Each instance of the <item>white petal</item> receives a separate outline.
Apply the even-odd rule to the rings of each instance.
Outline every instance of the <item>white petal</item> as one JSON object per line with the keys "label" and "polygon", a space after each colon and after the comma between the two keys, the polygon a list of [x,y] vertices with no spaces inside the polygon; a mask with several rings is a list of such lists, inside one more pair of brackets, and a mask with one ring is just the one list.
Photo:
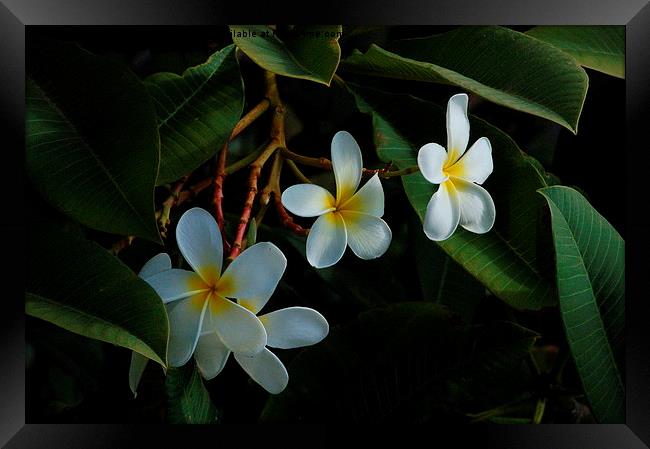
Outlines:
{"label": "white petal", "polygon": [[348,244],[354,253],[362,259],[366,260],[378,258],[385,253],[389,246],[392,238],[392,233],[385,221],[380,218],[365,214],[346,211],[342,211],[341,215],[344,221],[347,234]]}
{"label": "white petal", "polygon": [[443,172],[443,167],[449,156],[443,147],[435,143],[430,143],[421,147],[417,155],[418,166],[422,174],[430,183],[439,184],[445,181],[448,177]]}
{"label": "white petal", "polygon": [[191,208],[181,216],[176,229],[176,237],[178,246],[187,263],[201,276],[206,283],[213,285],[219,278],[221,272],[223,253],[222,237],[216,222],[210,213],[200,207]]}
{"label": "white petal", "polygon": [[339,213],[330,212],[321,216],[316,220],[309,233],[306,244],[306,254],[308,262],[313,266],[317,268],[322,268],[331,266],[338,262],[342,257],[345,251],[347,244],[347,234],[343,220]]}
{"label": "white petal", "polygon": [[267,346],[284,349],[288,349],[312,345],[319,342],[325,338],[329,331],[329,325],[325,318],[318,312],[310,308],[302,307],[291,307],[272,312],[259,317],[264,325],[267,332]]}
{"label": "white petal", "polygon": [[290,187],[285,190],[282,195],[282,203],[286,209],[297,216],[306,217],[312,217],[320,215],[334,209],[335,204],[335,200],[331,193],[322,187],[312,184],[298,184]]}
{"label": "white petal", "polygon": [[465,93],[457,94],[451,97],[448,103],[446,116],[448,140],[447,149],[449,154],[450,162],[455,162],[465,151],[469,141],[470,127],[467,113],[468,97]]}
{"label": "white petal", "polygon": [[129,373],[129,385],[134,395],[134,397],[137,396],[137,388],[147,364],[149,359],[146,357],[134,351],[132,354]]}
{"label": "white petal", "polygon": [[272,394],[277,394],[283,391],[286,387],[288,383],[288,374],[286,369],[280,360],[272,352],[265,348],[262,352],[252,357],[248,357],[240,354],[234,354],[235,358],[242,368],[248,373],[250,377],[267,391]]}
{"label": "white petal", "polygon": [[460,225],[464,228],[472,232],[480,234],[488,232],[492,227],[495,221],[495,206],[493,200],[488,192],[482,187],[473,183],[458,179],[453,180],[458,197],[458,201],[460,206]]}
{"label": "white petal", "polygon": [[448,169],[450,176],[455,177],[459,177],[468,181],[482,184],[493,171],[493,165],[491,145],[487,137],[482,137],[476,141],[464,155],[461,159]]}
{"label": "white petal", "polygon": [[215,332],[210,333],[201,335],[197,344],[194,355],[197,366],[203,378],[209,380],[215,377],[221,372],[227,361],[230,352]]}
{"label": "white petal", "polygon": [[168,270],[172,268],[171,260],[168,254],[164,253],[160,253],[152,258],[148,261],[143,266],[138,274],[142,278],[146,278],[158,273]]}
{"label": "white petal", "polygon": [[255,314],[262,309],[274,291],[286,268],[287,261],[280,249],[270,242],[260,242],[246,249],[230,264],[217,284],[217,292],[224,297],[239,299],[239,303]]}
{"label": "white petal", "polygon": [[209,313],[212,313],[212,319],[215,325],[216,332],[224,344],[229,350],[247,355],[252,355],[258,353],[265,347],[267,340],[266,332],[261,322],[253,313],[241,306],[227,299],[217,296],[213,296],[210,301]]}
{"label": "white petal", "polygon": [[446,181],[440,185],[437,191],[432,197],[428,204],[423,226],[425,233],[429,239],[436,241],[444,240],[450,237],[458,226],[460,215],[458,200],[454,187],[451,181]]}
{"label": "white petal", "polygon": [[374,174],[348,201],[341,205],[340,209],[363,213],[379,217],[383,216],[384,212],[384,192],[378,174]]}
{"label": "white petal", "polygon": [[360,183],[363,165],[361,151],[357,143],[351,134],[345,131],[338,131],[332,139],[331,148],[332,163],[337,189],[337,193],[336,198],[339,204],[343,203],[353,195]]}
{"label": "white petal", "polygon": [[207,295],[204,293],[166,305],[170,324],[170,332],[167,356],[170,367],[178,367],[184,365],[191,358],[197,343],[202,325],[202,321],[207,308]]}
{"label": "white petal", "polygon": [[170,269],[144,279],[155,290],[165,303],[188,297],[198,293],[207,291],[209,288],[199,276],[195,273],[190,271],[179,269]]}

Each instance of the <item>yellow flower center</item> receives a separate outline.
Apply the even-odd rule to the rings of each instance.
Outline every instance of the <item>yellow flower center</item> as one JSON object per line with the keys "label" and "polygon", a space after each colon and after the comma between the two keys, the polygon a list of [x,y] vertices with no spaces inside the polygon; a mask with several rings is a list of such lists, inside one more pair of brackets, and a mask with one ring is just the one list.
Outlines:
{"label": "yellow flower center", "polygon": [[460,159],[454,162],[452,158],[448,158],[443,166],[442,171],[444,175],[450,178],[453,177],[463,177],[465,174],[465,170],[463,165]]}

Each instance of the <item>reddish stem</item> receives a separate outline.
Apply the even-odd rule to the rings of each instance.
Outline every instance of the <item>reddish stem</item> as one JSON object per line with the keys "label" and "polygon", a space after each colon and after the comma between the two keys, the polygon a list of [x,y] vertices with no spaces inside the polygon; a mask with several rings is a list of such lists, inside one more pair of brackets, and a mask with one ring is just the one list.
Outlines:
{"label": "reddish stem", "polygon": [[223,185],[226,174],[225,170],[228,147],[228,143],[226,143],[219,154],[217,165],[216,175],[214,179],[214,187],[213,202],[215,209],[215,215],[218,226],[221,233],[225,251],[230,251],[230,246],[225,231],[225,221],[222,204],[223,202]]}
{"label": "reddish stem", "polygon": [[309,234],[309,229],[306,229],[294,222],[293,218],[287,211],[283,205],[281,199],[281,195],[279,191],[274,191],[273,194],[274,204],[280,220],[283,226],[284,226],[296,234],[301,236],[305,236]]}
{"label": "reddish stem", "polygon": [[230,252],[229,259],[233,260],[239,255],[242,249],[242,243],[251,214],[254,202],[258,189],[258,180],[260,176],[262,168],[267,160],[275,151],[278,147],[278,142],[274,139],[267,147],[263,153],[251,165],[251,169],[248,181],[248,190],[246,198]]}

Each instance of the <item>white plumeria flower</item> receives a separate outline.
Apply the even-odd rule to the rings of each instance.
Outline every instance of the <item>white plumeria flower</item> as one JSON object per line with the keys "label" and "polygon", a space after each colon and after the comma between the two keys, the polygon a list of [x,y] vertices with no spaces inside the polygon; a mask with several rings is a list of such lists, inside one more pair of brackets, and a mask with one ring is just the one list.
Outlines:
{"label": "white plumeria flower", "polygon": [[[170,367],[183,366],[197,350],[195,357],[201,368],[203,352],[211,352],[211,362],[215,361],[214,353],[222,365],[230,351],[251,356],[263,350],[267,343],[267,335],[262,323],[244,304],[251,308],[258,304],[265,304],[275,289],[286,267],[286,258],[276,246],[268,242],[257,243],[243,251],[221,275],[223,248],[221,236],[215,220],[208,212],[200,208],[192,208],[182,215],[177,226],[176,235],[178,246],[184,258],[194,270],[169,269],[150,276],[145,279],[156,291],[167,306],[170,325],[170,334],[167,357]],[[214,333],[219,337],[218,342],[207,341],[198,348],[199,336]],[[237,299],[239,303],[233,302],[229,298]]]}
{"label": "white plumeria flower", "polygon": [[377,173],[358,191],[363,168],[361,151],[356,141],[348,132],[340,131],[332,138],[331,149],[331,156],[336,185],[336,197],[322,187],[311,184],[300,184],[289,187],[282,193],[282,203],[291,212],[300,217],[318,217],[308,235],[306,246],[307,259],[312,266],[319,268],[332,266],[341,259],[348,244],[357,257],[368,260],[379,257],[385,253],[391,241],[392,233],[385,221],[380,218],[384,213],[384,192]]}
{"label": "white plumeria flower", "polygon": [[441,241],[450,237],[459,224],[468,231],[480,234],[488,232],[493,226],[495,219],[495,206],[490,194],[481,185],[493,171],[493,165],[490,141],[485,137],[480,137],[465,153],[469,140],[470,127],[467,112],[468,98],[466,94],[458,94],[451,97],[448,103],[446,116],[448,141],[447,150],[435,143],[429,143],[420,148],[418,155],[418,166],[425,179],[434,184],[441,184],[429,202],[424,221],[424,231],[428,238],[435,241]]}
{"label": "white plumeria flower", "polygon": [[[312,345],[321,341],[329,333],[329,326],[325,318],[315,310],[303,307],[290,307],[259,316],[267,334],[267,345],[274,348],[287,349]],[[235,354],[235,358],[242,367],[253,379],[270,393],[277,394],[284,390],[288,382],[288,373],[282,363],[269,349],[265,348],[256,355]],[[194,351],[194,357],[201,375],[207,380],[216,377],[224,367],[231,352],[221,339],[216,331],[205,325],[206,319]],[[167,254],[161,253],[149,260],[140,271],[139,276],[146,280],[155,275],[172,269],[171,260]],[[129,376],[130,387],[134,394],[149,359],[133,351]],[[271,295],[267,294],[265,300],[263,295],[257,300],[238,299],[239,304],[256,314],[263,308]],[[172,328],[179,322],[171,322],[172,334],[177,335],[182,334]],[[174,303],[164,305],[169,312]],[[243,256],[247,249],[239,257]]]}
{"label": "white plumeria flower", "polygon": [[[316,344],[325,338],[329,331],[329,326],[325,318],[314,309],[302,307],[289,307],[258,316],[265,328],[268,337],[267,346],[275,348],[286,349],[296,348]],[[283,391],[288,383],[288,374],[284,365],[274,353],[266,348],[257,354],[251,356],[235,353],[234,358],[250,377],[267,391],[272,394],[277,394]],[[195,358],[202,376],[207,379],[215,377],[223,368],[230,352],[220,341],[219,336],[215,333],[202,334],[196,349]],[[264,305],[263,303],[241,302],[253,313],[258,313]],[[222,351],[214,351],[220,344]]]}

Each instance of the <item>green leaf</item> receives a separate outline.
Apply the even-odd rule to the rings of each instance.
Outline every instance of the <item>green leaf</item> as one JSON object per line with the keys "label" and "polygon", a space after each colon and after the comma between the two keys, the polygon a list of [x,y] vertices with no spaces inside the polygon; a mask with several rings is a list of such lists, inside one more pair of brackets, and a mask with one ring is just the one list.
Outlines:
{"label": "green leaf", "polygon": [[387,51],[373,44],[364,55],[357,50],[342,62],[344,70],[375,76],[449,84],[459,87],[495,103],[553,121],[576,133],[580,115],[588,87],[588,78],[585,72],[571,57],[554,47],[521,33],[502,27],[461,27],[450,32],[425,38],[411,39],[394,42]]}
{"label": "green leaf", "polygon": [[[399,422],[434,422],[440,419],[465,421],[465,411],[456,409],[462,397],[462,406],[476,408],[473,404],[477,394],[502,386],[501,392],[508,390],[516,363],[526,356],[534,334],[510,323],[498,323],[492,327],[459,327],[453,324],[448,311],[436,304],[421,302],[404,302],[362,313],[356,321],[344,327],[333,329],[324,341],[301,352],[288,367],[290,382],[284,392],[269,398],[261,416],[262,422]],[[485,338],[496,339],[493,351],[486,351],[490,344]]]}
{"label": "green leaf", "polygon": [[26,84],[26,168],[33,184],[49,202],[72,218],[94,229],[124,235],[135,235],[156,242],[160,242],[154,214],[154,198],[153,193],[159,161],[159,139],[153,103],[141,81],[125,67],[107,58],[96,56],[72,44],[51,42],[38,45],[30,53],[29,79]]}
{"label": "green leaf", "polygon": [[485,296],[485,287],[474,278],[456,262],[451,258],[434,242],[428,239],[422,230],[422,222],[413,212],[409,221],[409,234],[413,243],[413,249],[415,254],[416,264],[424,300],[434,302],[445,305],[458,314],[465,323],[471,323],[478,305]]}
{"label": "green leaf", "polygon": [[[459,227],[450,238],[437,243],[449,256],[477,279],[496,296],[517,309],[537,309],[556,304],[553,282],[552,252],[550,248],[550,235],[543,220],[545,206],[536,193],[537,188],[546,186],[545,180],[509,136],[480,119],[470,116],[471,143],[483,136],[489,137],[493,150],[494,170],[484,185],[495,201],[497,215],[494,229],[484,235],[474,234]],[[432,142],[446,143],[445,111],[442,107],[410,96],[391,94],[350,85],[361,111],[373,115],[374,140],[380,159],[386,162],[391,161],[400,169],[417,165],[417,152],[422,145]],[[411,204],[423,221],[427,205],[436,188],[418,172],[401,178],[404,188]]]}
{"label": "green leaf", "polygon": [[[259,66],[278,75],[309,80],[324,84],[329,86],[333,76],[339,63],[341,50],[338,41],[343,29],[340,25],[330,26],[296,26],[282,39],[272,30],[265,26],[253,25],[230,26],[231,35],[236,45]],[[249,33],[256,33],[252,37]]]}
{"label": "green leaf", "polygon": [[28,254],[29,266],[26,290],[26,313],[81,335],[107,342],[133,350],[165,366],[166,350],[169,328],[167,315],[162,302],[153,289],[116,258],[101,247],[77,234],[50,226],[40,225],[32,229]]}
{"label": "green leaf", "polygon": [[181,76],[168,72],[155,73],[144,81],[154,100],[158,117],[158,124],[161,140],[160,167],[157,183],[159,185],[171,182],[187,174],[216,154],[227,141],[232,130],[241,116],[244,103],[243,83],[234,51],[235,46],[231,45],[213,54],[204,64],[188,68]]}
{"label": "green leaf", "polygon": [[216,409],[212,403],[209,394],[204,385],[199,373],[193,361],[182,367],[169,369],[166,379],[166,385],[168,404],[167,416],[168,422],[175,424],[211,424],[217,422]]}
{"label": "green leaf", "polygon": [[580,65],[620,78],[625,78],[625,31],[624,26],[540,26],[530,29],[526,34],[556,47],[572,56]]}
{"label": "green leaf", "polygon": [[616,231],[587,201],[583,196],[571,188],[560,186],[552,186],[539,191],[547,200],[551,213],[561,314],[572,355],[594,415],[601,423],[623,423],[625,419],[625,390],[619,370],[623,367],[624,355],[624,320],[625,314],[624,297],[625,293],[624,274],[625,268],[624,241]]}

